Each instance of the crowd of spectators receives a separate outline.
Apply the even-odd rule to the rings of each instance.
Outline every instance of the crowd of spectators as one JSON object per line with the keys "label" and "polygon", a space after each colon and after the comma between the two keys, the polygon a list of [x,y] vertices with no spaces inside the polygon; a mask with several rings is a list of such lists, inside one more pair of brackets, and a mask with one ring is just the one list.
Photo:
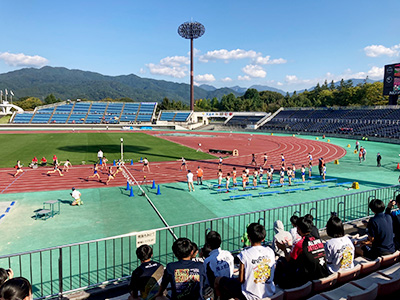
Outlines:
{"label": "crowd of spectators", "polygon": [[[301,217],[293,216],[289,219],[293,227],[287,232],[281,220],[274,221],[274,237],[271,245],[265,244],[266,232],[264,226],[258,223],[248,224],[246,231],[250,246],[243,249],[236,258],[228,251],[221,249],[222,239],[218,232],[212,230],[206,235],[205,244],[200,250],[195,243],[186,238],[179,238],[172,244],[172,251],[178,260],[165,266],[153,260],[153,249],[148,245],[142,245],[135,251],[142,264],[133,271],[129,287],[130,299],[178,299],[182,300],[205,299],[232,299],[247,300],[260,299],[273,296],[277,290],[297,287],[309,281],[326,277],[333,273],[354,268],[354,259],[356,254],[372,260],[380,256],[391,254],[400,248],[400,210],[392,210],[396,204],[400,208],[400,194],[386,206],[380,199],[373,199],[368,206],[375,215],[368,220],[367,230],[368,238],[361,242],[352,241],[344,232],[344,226],[340,218],[333,212],[326,224],[326,234],[331,238],[324,241],[320,238],[318,229],[313,225],[313,217],[309,214]],[[0,269],[0,300],[25,300],[32,299],[32,288],[28,280],[21,277],[13,278],[12,269]]]}

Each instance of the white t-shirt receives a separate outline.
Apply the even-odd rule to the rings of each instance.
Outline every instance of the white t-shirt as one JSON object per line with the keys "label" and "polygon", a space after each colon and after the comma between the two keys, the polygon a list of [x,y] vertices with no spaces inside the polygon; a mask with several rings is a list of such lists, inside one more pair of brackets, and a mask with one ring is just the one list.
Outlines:
{"label": "white t-shirt", "polygon": [[333,238],[327,241],[324,246],[325,248],[327,265],[330,272],[337,272],[340,270],[345,270],[349,269],[354,268],[354,255],[355,249],[353,244],[349,238],[345,236],[346,237]]}
{"label": "white t-shirt", "polygon": [[71,194],[72,197],[76,200],[80,199],[81,194],[78,190],[74,190]]}
{"label": "white t-shirt", "polygon": [[193,172],[192,174],[191,172],[187,174],[187,178],[188,182],[193,182]]}
{"label": "white t-shirt", "polygon": [[225,277],[231,278],[233,274],[234,268],[234,259],[232,255],[229,251],[223,250],[220,248],[211,251],[209,255],[204,261],[204,265],[207,271],[207,265],[211,269],[215,276],[216,277],[224,276]]}
{"label": "white t-shirt", "polygon": [[100,150],[99,150],[97,155],[99,159],[100,158],[103,158],[103,152]]}
{"label": "white t-shirt", "polygon": [[273,250],[269,247],[257,246],[253,246],[242,251],[238,256],[239,260],[244,264],[245,273],[244,276],[244,282],[242,285],[242,293],[248,300],[259,299],[272,296],[275,292],[275,285],[273,281],[276,263],[275,262],[275,255]]}

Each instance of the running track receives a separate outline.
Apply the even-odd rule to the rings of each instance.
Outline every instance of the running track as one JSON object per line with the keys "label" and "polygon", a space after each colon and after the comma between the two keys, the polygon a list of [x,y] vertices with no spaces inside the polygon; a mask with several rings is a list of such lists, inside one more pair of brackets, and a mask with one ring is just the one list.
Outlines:
{"label": "running track", "polygon": [[[240,152],[238,157],[224,158],[222,169],[224,173],[231,172],[233,166],[237,167],[239,176],[244,166],[250,166],[252,152],[256,155],[258,165],[263,163],[262,155],[267,152],[268,158],[268,166],[272,164],[277,170],[280,165],[283,152],[287,166],[295,163],[297,171],[303,163],[307,167],[309,151],[313,155],[314,164],[318,164],[318,158],[323,157],[326,163],[342,157],[346,154],[346,150],[341,147],[325,142],[301,139],[296,137],[282,137],[278,136],[225,133],[205,132],[164,132],[151,131],[146,133],[195,149],[199,149],[200,142],[202,151],[207,151],[211,148],[216,149],[231,150],[236,149]],[[44,167],[36,169],[24,168],[24,172],[14,178],[15,169],[0,169],[0,194],[38,191],[65,190],[75,186],[77,189],[106,187],[105,182],[107,178],[106,170],[100,173],[102,182],[92,179],[85,179],[94,173],[89,166],[74,166],[62,177],[55,173],[47,177],[46,172],[53,169]],[[186,181],[186,171],[180,171],[180,161],[167,161],[165,162],[150,162],[151,172],[142,172],[142,165],[138,163],[132,165],[126,165],[136,179],[140,182],[145,174],[148,181],[155,180],[156,184],[173,182]],[[187,166],[194,173],[198,166],[203,167],[205,180],[217,178],[218,160],[217,159],[192,162],[188,161]],[[111,181],[109,186],[126,186],[126,181],[121,172]]]}

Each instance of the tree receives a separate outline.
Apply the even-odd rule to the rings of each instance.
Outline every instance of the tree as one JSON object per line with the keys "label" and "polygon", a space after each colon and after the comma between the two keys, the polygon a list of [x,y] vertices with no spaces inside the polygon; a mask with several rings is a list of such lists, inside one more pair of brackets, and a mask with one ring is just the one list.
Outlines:
{"label": "tree", "polygon": [[46,96],[44,100],[44,103],[47,104],[51,104],[59,102],[61,102],[61,99],[56,99],[56,98],[53,94],[49,94],[51,95]]}
{"label": "tree", "polygon": [[39,99],[35,97],[30,97],[26,99],[21,101],[15,101],[14,104],[20,107],[25,110],[32,110],[38,106],[39,106],[43,105],[42,101]]}

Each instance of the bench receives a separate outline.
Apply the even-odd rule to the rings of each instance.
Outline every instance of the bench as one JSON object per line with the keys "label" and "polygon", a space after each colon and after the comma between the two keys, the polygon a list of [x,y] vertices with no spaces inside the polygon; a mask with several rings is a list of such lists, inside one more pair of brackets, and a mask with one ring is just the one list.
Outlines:
{"label": "bench", "polygon": [[227,154],[232,155],[233,153],[233,151],[231,150],[215,149],[209,149],[209,153],[214,153]]}
{"label": "bench", "polygon": [[336,178],[330,178],[328,179],[324,179],[320,181],[323,182],[327,182],[336,181],[336,183],[338,179]]}
{"label": "bench", "polygon": [[318,189],[319,188],[328,187],[328,185],[316,185],[314,186],[310,186],[310,189]]}
{"label": "bench", "polygon": [[304,181],[297,181],[294,183],[292,184],[297,184],[295,185],[302,184],[306,184],[311,183],[311,180],[307,180],[307,181],[302,182]]}
{"label": "bench", "polygon": [[261,188],[265,188],[265,186],[263,185],[260,185],[256,186],[246,186],[246,189],[254,189]]}
{"label": "bench", "polygon": [[233,195],[229,196],[230,200],[234,199],[243,198],[248,198],[246,197],[252,198],[253,195],[251,194],[242,194],[240,195]]}
{"label": "bench", "polygon": [[264,197],[263,196],[265,195],[278,194],[282,192],[280,191],[268,191],[264,192],[260,192],[259,195],[260,196]]}
{"label": "bench", "polygon": [[282,183],[284,184],[276,183],[275,184],[271,184],[270,187],[276,187],[284,185],[288,185],[288,183]]}
{"label": "bench", "polygon": [[218,189],[218,193],[227,192],[232,191],[236,191],[239,189],[237,188],[230,188],[228,189],[224,188],[222,189]]}
{"label": "bench", "polygon": [[354,183],[352,182],[345,182],[341,183],[336,183],[336,187],[337,186],[351,185]]}
{"label": "bench", "polygon": [[304,188],[292,188],[290,189],[285,189],[284,191],[289,193],[292,192],[299,191],[303,191],[306,189]]}
{"label": "bench", "polygon": [[220,184],[222,185],[214,184],[209,184],[207,185],[208,189],[216,188],[217,187],[218,188],[225,187],[225,185]]}
{"label": "bench", "polygon": [[322,178],[321,177],[323,176],[318,175],[307,177],[310,179]]}

